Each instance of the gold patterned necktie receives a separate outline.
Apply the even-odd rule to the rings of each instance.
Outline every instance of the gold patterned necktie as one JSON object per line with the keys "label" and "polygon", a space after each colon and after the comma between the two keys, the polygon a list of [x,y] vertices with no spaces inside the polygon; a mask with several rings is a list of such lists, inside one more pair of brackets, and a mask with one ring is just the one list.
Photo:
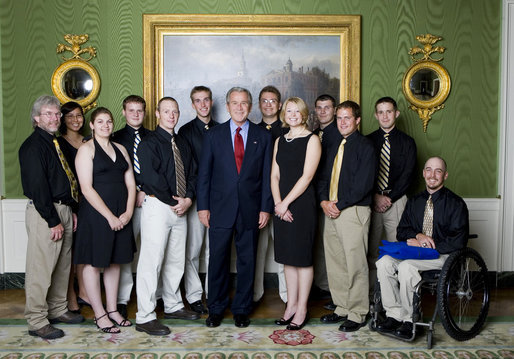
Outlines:
{"label": "gold patterned necktie", "polygon": [[67,176],[70,183],[72,199],[78,202],[78,184],[76,179],[67,161],[66,160],[57,140],[54,136],[53,140],[59,159],[64,170]]}
{"label": "gold patterned necktie", "polygon": [[318,134],[318,136],[320,140],[321,143],[323,140],[323,130],[320,130]]}
{"label": "gold patterned necktie", "polygon": [[429,237],[432,237],[433,233],[433,216],[434,212],[433,203],[430,194],[429,197],[426,203],[424,214],[423,223],[423,234],[424,234]]}
{"label": "gold patterned necktie", "polygon": [[378,178],[378,186],[381,191],[387,190],[388,184],[390,166],[390,148],[389,133],[384,133],[384,142],[381,150],[380,159],[379,173]]}
{"label": "gold patterned necktie", "polygon": [[176,184],[177,196],[184,198],[186,194],[186,184],[184,167],[179,148],[177,146],[175,140],[175,136],[172,136],[171,145],[172,143],[172,149],[174,157],[175,168],[176,178]]}
{"label": "gold patterned necktie", "polygon": [[329,195],[329,201],[338,201],[338,193],[339,181],[342,164],[344,153],[344,146],[346,142],[346,139],[343,139],[340,144],[338,150],[337,154],[335,157],[332,169],[330,184]]}

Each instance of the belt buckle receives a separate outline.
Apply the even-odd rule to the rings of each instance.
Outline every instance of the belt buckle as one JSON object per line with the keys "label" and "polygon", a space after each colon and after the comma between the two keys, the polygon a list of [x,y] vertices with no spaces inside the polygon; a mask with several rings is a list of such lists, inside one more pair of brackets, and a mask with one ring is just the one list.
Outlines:
{"label": "belt buckle", "polygon": [[386,196],[390,194],[391,192],[390,188],[389,190],[386,190],[378,191],[378,194],[382,195],[386,195]]}

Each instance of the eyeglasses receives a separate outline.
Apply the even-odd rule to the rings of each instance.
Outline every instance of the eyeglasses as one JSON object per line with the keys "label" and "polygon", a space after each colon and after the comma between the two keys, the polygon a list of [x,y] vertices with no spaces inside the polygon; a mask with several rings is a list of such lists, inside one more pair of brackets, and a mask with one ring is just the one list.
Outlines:
{"label": "eyeglasses", "polygon": [[85,117],[81,114],[76,115],[68,114],[64,116],[67,119],[73,119],[75,120],[82,119]]}
{"label": "eyeglasses", "polygon": [[42,113],[39,115],[44,116],[48,117],[46,118],[59,117],[59,119],[62,115],[62,113],[60,112],[55,112],[57,113],[51,112],[45,112],[47,113]]}
{"label": "eyeglasses", "polygon": [[263,104],[270,104],[272,105],[278,103],[278,100],[274,99],[262,99],[261,102]]}

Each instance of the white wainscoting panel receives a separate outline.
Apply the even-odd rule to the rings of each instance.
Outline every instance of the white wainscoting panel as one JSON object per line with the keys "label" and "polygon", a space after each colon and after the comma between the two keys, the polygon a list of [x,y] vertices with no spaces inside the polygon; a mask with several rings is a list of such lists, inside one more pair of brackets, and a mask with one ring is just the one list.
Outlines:
{"label": "white wainscoting panel", "polygon": [[[0,262],[0,273],[25,272],[25,262],[27,238],[25,226],[25,209],[27,200],[21,199],[15,200],[3,200],[0,202],[2,206],[2,218],[0,221],[1,228],[0,243],[0,254],[3,258]],[[498,219],[500,208],[500,200],[494,198],[492,199],[466,199],[470,214],[470,232],[478,235],[478,238],[470,240],[469,246],[478,250],[484,258],[489,269],[493,271],[502,270],[498,266],[498,256],[501,251],[499,247],[498,235],[500,231],[498,227]],[[268,257],[266,263],[266,272],[276,272],[276,266],[273,260],[273,249],[268,251]],[[232,258],[232,271],[235,267],[234,258]],[[205,266],[202,258],[202,270]]]}

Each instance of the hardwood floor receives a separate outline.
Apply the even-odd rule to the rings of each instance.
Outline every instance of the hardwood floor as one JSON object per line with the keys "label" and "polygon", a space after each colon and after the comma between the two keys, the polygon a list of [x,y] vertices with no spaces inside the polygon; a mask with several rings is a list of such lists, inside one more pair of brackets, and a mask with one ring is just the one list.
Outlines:
{"label": "hardwood floor", "polygon": [[[23,289],[8,289],[4,290],[0,290],[0,318],[5,319],[23,319],[24,315],[25,293]],[[490,306],[489,317],[504,316],[514,316],[514,288],[493,288],[490,294]],[[252,318],[279,318],[283,315],[284,305],[279,297],[277,289],[268,289],[260,303],[251,315]],[[310,300],[309,310],[311,318],[317,318],[330,312],[324,309],[323,305],[328,301],[325,299]],[[423,302],[423,306],[425,315],[430,315],[433,311],[435,298],[429,295],[424,297]],[[134,296],[128,308],[129,314],[129,318],[135,318],[136,306]],[[81,313],[88,319],[93,319],[93,313],[91,308],[84,306]],[[162,318],[162,309],[158,309],[158,316]],[[227,310],[226,317],[228,318],[232,317]]]}

